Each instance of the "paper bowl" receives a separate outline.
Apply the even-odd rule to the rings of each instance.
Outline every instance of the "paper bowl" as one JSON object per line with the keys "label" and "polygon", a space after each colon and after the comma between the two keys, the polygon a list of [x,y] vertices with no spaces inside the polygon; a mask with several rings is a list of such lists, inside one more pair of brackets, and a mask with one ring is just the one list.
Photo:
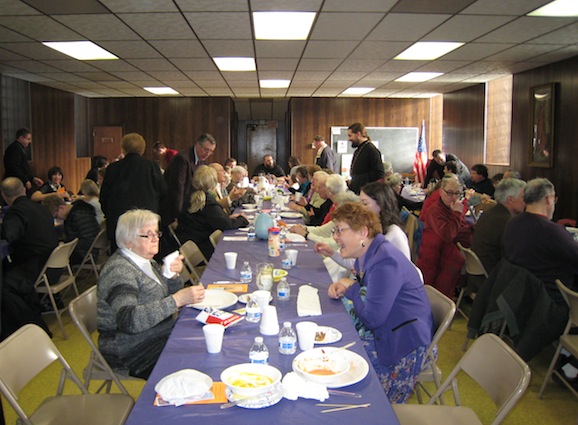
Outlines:
{"label": "paper bowl", "polygon": [[341,352],[331,355],[332,348],[314,348],[300,353],[293,361],[292,367],[295,372],[306,379],[313,382],[324,384],[329,384],[348,372],[350,368],[350,362],[345,355]]}
{"label": "paper bowl", "polygon": [[288,274],[289,273],[285,270],[281,269],[274,269],[273,272],[273,278],[274,282],[278,282],[280,281],[282,277],[286,277]]}
{"label": "paper bowl", "polygon": [[245,363],[232,366],[226,369],[221,373],[220,378],[233,393],[233,394],[243,396],[251,396],[260,394],[269,391],[281,380],[282,376],[281,372],[276,368],[269,365]]}
{"label": "paper bowl", "polygon": [[242,204],[242,207],[245,209],[253,209],[257,208],[257,204],[252,204],[246,203],[248,204]]}

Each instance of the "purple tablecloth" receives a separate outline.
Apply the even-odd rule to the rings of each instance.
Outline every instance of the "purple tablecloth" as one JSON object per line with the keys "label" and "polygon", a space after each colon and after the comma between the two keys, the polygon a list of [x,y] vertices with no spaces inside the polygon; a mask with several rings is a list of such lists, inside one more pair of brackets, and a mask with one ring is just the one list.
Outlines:
{"label": "purple tablecloth", "polygon": [[[230,365],[249,362],[248,354],[255,336],[259,336],[259,325],[242,321],[226,330],[221,354],[207,354],[201,324],[194,319],[199,312],[191,308],[184,308],[157,364],[126,423],[127,425],[166,424],[170,425],[200,423],[219,425],[240,425],[256,423],[268,423],[292,425],[316,424],[330,422],[334,425],[358,423],[371,424],[399,424],[371,366],[368,376],[358,383],[342,389],[363,394],[361,399],[339,396],[331,396],[327,403],[360,404],[371,403],[371,407],[333,413],[321,414],[322,407],[315,406],[316,400],[299,399],[295,401],[283,399],[276,405],[264,409],[252,410],[237,407],[221,410],[217,404],[158,407],[153,406],[155,384],[163,377],[176,371],[187,368],[197,369],[209,375],[215,381],[219,381],[221,372]],[[339,346],[353,341],[358,343],[350,349],[368,359],[354,327],[341,302],[327,297],[326,290],[330,283],[330,278],[319,256],[314,253],[312,244],[301,243],[288,245],[299,250],[297,266],[289,270],[288,282],[292,284],[290,301],[280,302],[275,297],[271,304],[277,307],[280,322],[291,321],[293,326],[299,321],[310,320],[339,329],[343,334],[342,340],[332,345]],[[280,268],[281,257],[271,258],[267,256],[267,241],[246,242],[221,240],[202,278],[204,286],[216,281],[239,281],[240,268],[245,260],[249,261],[254,269],[257,262],[270,261]],[[298,318],[296,307],[298,286],[308,283],[318,288],[322,307],[323,316]],[[264,341],[270,351],[270,364],[280,369],[283,374],[291,371],[291,363],[295,355],[281,355],[277,348],[277,336],[265,336]],[[223,252],[238,251],[237,269],[226,270]],[[254,280],[249,285],[249,292],[257,289]],[[229,231],[224,235],[239,235],[239,231]],[[227,310],[239,308],[243,305],[238,303]]]}

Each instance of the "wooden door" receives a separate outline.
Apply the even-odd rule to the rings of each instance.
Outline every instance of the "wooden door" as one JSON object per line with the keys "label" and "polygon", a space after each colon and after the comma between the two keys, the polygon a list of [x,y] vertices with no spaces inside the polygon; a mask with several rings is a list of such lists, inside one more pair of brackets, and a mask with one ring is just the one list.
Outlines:
{"label": "wooden door", "polygon": [[121,142],[123,135],[123,126],[95,126],[93,129],[93,156],[100,155],[106,157],[110,162],[121,154]]}
{"label": "wooden door", "polygon": [[277,129],[262,125],[250,125],[247,126],[247,156],[249,171],[249,175],[251,175],[255,167],[259,164],[263,163],[263,157],[266,155],[272,155],[275,160],[277,160],[276,137],[276,130]]}

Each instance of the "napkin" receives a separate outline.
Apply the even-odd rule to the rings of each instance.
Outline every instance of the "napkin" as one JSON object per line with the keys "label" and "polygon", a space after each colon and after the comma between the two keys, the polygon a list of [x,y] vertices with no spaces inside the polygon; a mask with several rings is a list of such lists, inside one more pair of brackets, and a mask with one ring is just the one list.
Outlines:
{"label": "napkin", "polygon": [[329,394],[325,385],[305,380],[294,372],[288,372],[282,380],[283,393],[285,398],[295,401],[298,397],[310,399],[314,399],[320,401],[324,401],[329,398]]}
{"label": "napkin", "polygon": [[223,240],[228,241],[247,241],[247,236],[225,236],[224,235]]}
{"label": "napkin", "polygon": [[179,406],[188,402],[202,400],[215,397],[210,391],[213,384],[212,380],[209,376],[194,369],[183,369],[167,376],[161,379],[155,386],[155,390],[161,398],[173,405]]}
{"label": "napkin", "polygon": [[292,242],[305,242],[306,240],[304,237],[298,234],[292,233],[287,233],[286,238],[287,241]]}
{"label": "napkin", "polygon": [[308,285],[303,285],[299,287],[297,303],[297,311],[299,317],[310,316],[319,316],[322,314],[318,290],[312,286]]}
{"label": "napkin", "polygon": [[176,273],[171,271],[170,269],[170,265],[176,260],[179,255],[179,251],[175,249],[175,251],[163,258],[163,266],[162,270],[165,277],[169,279],[175,276]]}

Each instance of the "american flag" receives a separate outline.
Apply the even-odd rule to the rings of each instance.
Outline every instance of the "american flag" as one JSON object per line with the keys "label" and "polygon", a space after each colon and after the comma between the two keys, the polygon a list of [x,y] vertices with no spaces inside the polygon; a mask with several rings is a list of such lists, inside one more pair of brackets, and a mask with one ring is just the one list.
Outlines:
{"label": "american flag", "polygon": [[420,184],[424,182],[426,175],[427,153],[427,149],[425,135],[425,120],[422,120],[422,126],[420,134],[418,139],[414,162],[413,167],[413,171],[416,175],[415,182]]}

